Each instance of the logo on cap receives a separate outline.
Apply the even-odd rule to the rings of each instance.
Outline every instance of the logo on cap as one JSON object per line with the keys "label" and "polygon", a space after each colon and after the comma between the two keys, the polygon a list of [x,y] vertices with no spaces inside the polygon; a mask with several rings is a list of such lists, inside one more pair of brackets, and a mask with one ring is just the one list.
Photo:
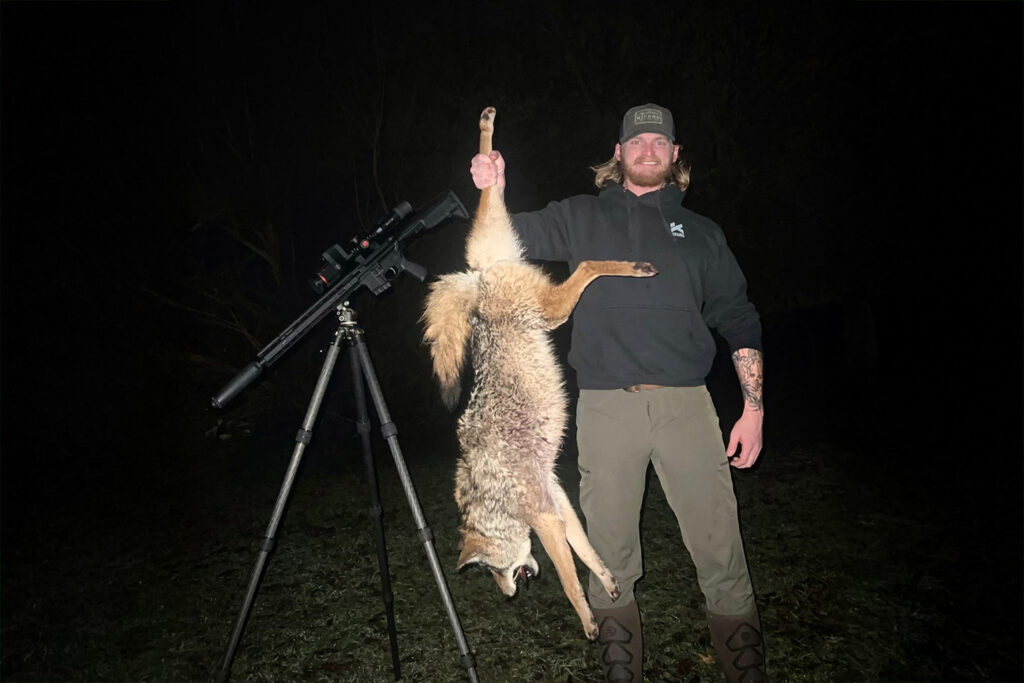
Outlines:
{"label": "logo on cap", "polygon": [[651,123],[659,125],[663,124],[663,118],[661,110],[651,109],[643,109],[634,113],[634,125],[638,125],[647,123]]}

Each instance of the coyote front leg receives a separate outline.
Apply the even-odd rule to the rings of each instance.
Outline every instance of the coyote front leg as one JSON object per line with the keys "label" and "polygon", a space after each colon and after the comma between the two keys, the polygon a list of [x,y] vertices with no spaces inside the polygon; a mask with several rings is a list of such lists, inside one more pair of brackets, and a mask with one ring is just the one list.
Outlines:
{"label": "coyote front leg", "polygon": [[599,631],[597,623],[586,599],[584,591],[577,575],[571,549],[567,541],[565,525],[560,517],[553,513],[541,513],[532,525],[534,530],[554,565],[565,593],[579,616],[585,631],[586,637],[590,640],[596,640]]}
{"label": "coyote front leg", "polygon": [[566,321],[577,303],[585,288],[595,279],[602,276],[649,277],[657,274],[657,270],[648,262],[587,260],[581,262],[566,281],[547,290],[541,302],[543,315],[550,329],[555,329]]}
{"label": "coyote front leg", "polygon": [[556,484],[550,488],[552,498],[558,513],[564,522],[566,538],[572,549],[584,564],[591,570],[601,583],[605,590],[613,601],[620,597],[620,590],[614,577],[591,544],[574,509],[561,486]]}

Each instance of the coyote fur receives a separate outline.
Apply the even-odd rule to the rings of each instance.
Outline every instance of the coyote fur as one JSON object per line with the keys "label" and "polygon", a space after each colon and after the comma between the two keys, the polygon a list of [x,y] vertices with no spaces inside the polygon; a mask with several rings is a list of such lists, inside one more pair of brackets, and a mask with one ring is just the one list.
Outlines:
{"label": "coyote fur", "polygon": [[[459,569],[477,563],[490,571],[503,594],[514,596],[519,584],[537,574],[538,566],[531,553],[530,529],[535,531],[551,560],[589,639],[596,639],[599,630],[578,578],[570,547],[595,574],[613,600],[620,595],[616,581],[591,545],[553,470],[567,421],[567,401],[562,376],[547,332],[565,323],[587,284],[602,275],[646,277],[657,273],[650,264],[620,261],[583,261],[565,282],[556,286],[540,268],[524,261],[524,252],[497,187],[484,188],[466,244],[467,271],[441,276],[431,287],[424,312],[425,334],[444,401],[451,410],[459,400],[461,372],[469,345],[475,378],[467,406],[458,423],[457,433],[461,452],[455,475],[455,498],[462,517]],[[480,153],[490,154],[495,110],[488,106],[480,116]]]}

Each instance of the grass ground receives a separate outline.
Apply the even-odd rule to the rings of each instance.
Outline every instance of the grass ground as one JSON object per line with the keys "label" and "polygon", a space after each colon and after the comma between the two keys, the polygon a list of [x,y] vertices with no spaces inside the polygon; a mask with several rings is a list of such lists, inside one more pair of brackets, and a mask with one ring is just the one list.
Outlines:
{"label": "grass ground", "polygon": [[[1011,570],[1019,588],[1020,537],[1003,537],[991,502],[979,498],[962,504],[925,481],[911,486],[899,472],[866,463],[864,453],[828,442],[796,440],[768,450],[757,469],[734,475],[751,570],[759,597],[773,681],[1020,681],[1020,591],[989,598],[992,582]],[[219,666],[287,464],[288,450],[253,458],[254,441],[233,446],[209,440],[191,460],[164,472],[124,476],[131,485],[93,490],[86,480],[62,514],[45,514],[46,496],[37,499],[38,513],[4,518],[2,632],[3,681],[207,681]],[[384,681],[393,679],[368,494],[358,451],[327,455],[311,450],[290,499],[278,539],[234,663],[232,681]],[[455,573],[457,518],[451,491],[454,458],[408,436],[402,446],[481,681],[595,681],[600,674],[593,653],[543,551],[540,577],[511,602],[501,597],[490,578],[477,571]],[[719,681],[691,565],[656,478],[652,476],[643,522],[646,577],[637,590],[645,624],[647,674],[652,681]],[[388,451],[377,449],[402,670],[406,681],[465,681],[452,632]],[[577,483],[571,452],[560,465],[569,492]]]}

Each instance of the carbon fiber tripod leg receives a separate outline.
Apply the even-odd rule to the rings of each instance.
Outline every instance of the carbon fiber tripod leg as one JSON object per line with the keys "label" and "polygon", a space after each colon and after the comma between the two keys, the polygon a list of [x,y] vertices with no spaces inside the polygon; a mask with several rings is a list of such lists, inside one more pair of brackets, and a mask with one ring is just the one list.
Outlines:
{"label": "carbon fiber tripod leg", "polygon": [[470,650],[452,599],[434,546],[432,533],[426,523],[417,496],[398,443],[397,428],[391,419],[361,331],[354,321],[354,314],[349,310],[351,317],[350,336],[362,368],[365,379],[381,425],[382,434],[389,446],[426,555],[450,622],[451,627],[460,653],[460,663],[466,670],[469,681],[478,683],[474,656]]}
{"label": "carbon fiber tripod leg", "polygon": [[297,434],[292,456],[276,501],[272,515],[263,539],[241,608],[223,661],[215,679],[219,683],[224,683],[229,680],[231,666],[270,554],[274,547],[277,530],[281,520],[306,447],[311,440],[313,428],[339,353],[341,338],[341,329],[340,325],[334,340],[330,345],[303,422]]}

